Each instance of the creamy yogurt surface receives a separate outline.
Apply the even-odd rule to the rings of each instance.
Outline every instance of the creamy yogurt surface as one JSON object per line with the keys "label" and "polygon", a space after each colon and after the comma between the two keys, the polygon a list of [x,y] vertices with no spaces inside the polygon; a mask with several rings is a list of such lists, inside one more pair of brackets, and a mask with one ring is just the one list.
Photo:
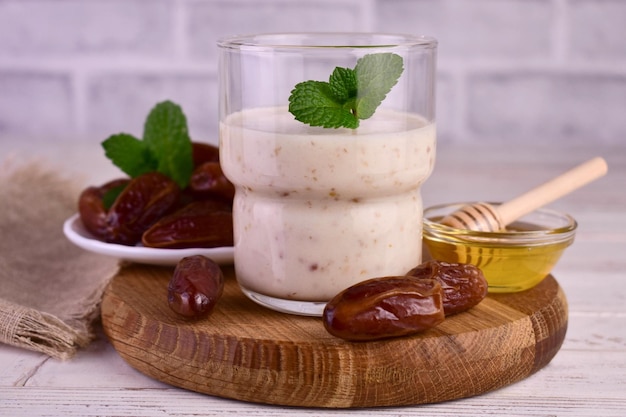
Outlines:
{"label": "creamy yogurt surface", "polygon": [[435,125],[418,116],[381,109],[370,119],[362,120],[359,129],[327,129],[307,126],[295,120],[286,108],[257,108],[231,114],[220,125],[220,157],[224,172],[237,188],[233,210],[235,234],[235,266],[238,283],[247,290],[279,299],[311,301],[326,301],[349,286],[369,278],[391,275],[402,275],[421,262],[422,204],[419,185],[432,173],[435,157]]}

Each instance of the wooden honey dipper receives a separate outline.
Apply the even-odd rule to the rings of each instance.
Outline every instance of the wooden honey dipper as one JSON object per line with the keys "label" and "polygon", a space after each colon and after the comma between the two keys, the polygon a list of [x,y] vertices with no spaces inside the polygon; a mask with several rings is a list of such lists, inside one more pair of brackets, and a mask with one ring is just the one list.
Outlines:
{"label": "wooden honey dipper", "polygon": [[606,161],[600,157],[596,157],[519,196],[509,201],[496,206],[482,202],[464,206],[441,220],[442,224],[459,229],[490,232],[502,231],[509,224],[523,216],[605,175],[608,169]]}

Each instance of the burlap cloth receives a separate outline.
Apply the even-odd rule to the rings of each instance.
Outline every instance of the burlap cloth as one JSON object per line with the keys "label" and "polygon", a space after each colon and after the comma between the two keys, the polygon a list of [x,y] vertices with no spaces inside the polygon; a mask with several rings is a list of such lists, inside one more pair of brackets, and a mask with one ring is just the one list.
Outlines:
{"label": "burlap cloth", "polygon": [[0,160],[0,342],[40,352],[59,359],[68,359],[92,340],[94,335],[93,324],[98,317],[101,298],[106,285],[118,270],[117,260],[87,252],[74,246],[65,237],[62,230],[63,222],[76,212],[80,187],[75,180],[71,180],[40,161],[21,163]]}

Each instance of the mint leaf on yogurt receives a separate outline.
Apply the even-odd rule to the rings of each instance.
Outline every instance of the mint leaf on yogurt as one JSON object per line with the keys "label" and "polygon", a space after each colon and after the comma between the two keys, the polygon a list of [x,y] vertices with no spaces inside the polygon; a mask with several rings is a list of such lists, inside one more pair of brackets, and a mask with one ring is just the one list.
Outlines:
{"label": "mint leaf on yogurt", "polygon": [[289,111],[293,114],[297,120],[312,126],[320,126],[330,128],[346,127],[354,129],[358,127],[359,122],[352,112],[352,109],[348,106],[344,106],[344,101],[337,98],[333,93],[329,83],[317,81],[307,81],[297,84],[290,97]]}
{"label": "mint leaf on yogurt", "polygon": [[390,91],[396,84],[403,71],[403,59],[399,55],[392,53],[367,54],[358,60],[354,69],[336,67],[330,76],[328,82],[310,80],[299,83],[293,89],[289,98],[289,111],[294,115],[295,119],[309,125],[327,128],[338,128],[342,127],[354,129],[358,128],[360,120],[371,117]]}
{"label": "mint leaf on yogurt", "polygon": [[390,53],[377,54],[367,55],[358,61],[354,70],[357,80],[357,94],[355,106],[356,108],[355,113],[361,119],[366,119],[372,116],[377,108],[386,97],[398,80],[403,71],[403,60],[400,56]]}

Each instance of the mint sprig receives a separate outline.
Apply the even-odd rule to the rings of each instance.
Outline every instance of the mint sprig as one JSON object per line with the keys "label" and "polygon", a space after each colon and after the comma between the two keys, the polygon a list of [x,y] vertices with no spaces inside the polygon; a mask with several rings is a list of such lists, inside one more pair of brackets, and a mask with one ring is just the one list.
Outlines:
{"label": "mint sprig", "polygon": [[143,141],[127,133],[114,134],[101,143],[105,154],[115,165],[132,178],[148,172],[157,171],[171,178],[183,189],[188,185],[193,168],[192,145],[188,132],[186,118],[180,106],[170,101],[164,101],[156,105],[150,112],[144,124]]}
{"label": "mint sprig", "polygon": [[335,128],[344,127],[354,129],[358,128],[361,120],[371,117],[398,80],[403,71],[403,59],[399,55],[392,53],[367,54],[358,60],[354,69],[340,67],[336,67],[330,76],[328,82],[309,80],[297,84],[291,92],[289,99],[289,110],[297,120],[312,126],[318,126],[326,128]]}

